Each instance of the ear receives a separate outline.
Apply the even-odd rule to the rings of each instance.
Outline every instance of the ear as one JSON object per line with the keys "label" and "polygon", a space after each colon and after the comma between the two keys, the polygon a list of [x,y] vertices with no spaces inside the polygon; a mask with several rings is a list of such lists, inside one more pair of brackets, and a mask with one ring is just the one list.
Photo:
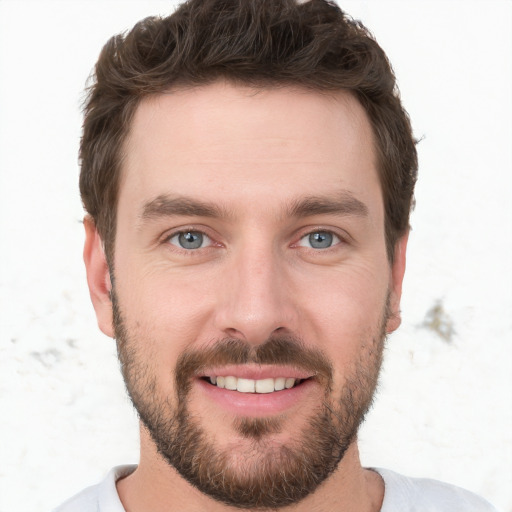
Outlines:
{"label": "ear", "polygon": [[387,323],[386,330],[388,334],[394,331],[400,326],[401,322],[400,302],[402,293],[402,286],[406,265],[406,254],[409,232],[409,231],[404,235],[396,242],[394,254],[394,259],[391,267],[390,280],[390,295],[389,300],[390,316]]}
{"label": "ear", "polygon": [[104,250],[102,241],[95,225],[94,221],[89,215],[84,218],[85,235],[86,235],[83,255],[86,269],[87,279],[91,299],[95,310],[99,328],[105,334],[110,337],[114,337],[112,306],[110,294],[111,290],[111,284],[110,275]]}

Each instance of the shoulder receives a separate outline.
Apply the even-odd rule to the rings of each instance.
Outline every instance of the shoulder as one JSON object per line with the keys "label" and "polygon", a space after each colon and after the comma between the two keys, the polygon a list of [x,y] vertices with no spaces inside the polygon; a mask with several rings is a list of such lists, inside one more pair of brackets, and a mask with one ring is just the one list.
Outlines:
{"label": "shoulder", "polygon": [[381,512],[451,512],[459,510],[466,512],[498,512],[491,504],[481,497],[462,488],[432,479],[407,477],[386,469],[375,468],[382,477],[385,484],[385,493]]}
{"label": "shoulder", "polygon": [[136,466],[132,465],[114,467],[100,483],[86,488],[57,507],[53,512],[125,512],[116,490],[116,481],[133,472]]}
{"label": "shoulder", "polygon": [[99,484],[90,486],[67,500],[52,512],[80,512],[84,511],[90,512],[99,510],[98,497],[98,490]]}

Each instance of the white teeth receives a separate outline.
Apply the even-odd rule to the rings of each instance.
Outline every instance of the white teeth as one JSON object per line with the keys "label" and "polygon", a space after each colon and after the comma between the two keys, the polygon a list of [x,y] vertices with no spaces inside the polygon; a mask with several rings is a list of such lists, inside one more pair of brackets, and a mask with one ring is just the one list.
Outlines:
{"label": "white teeth", "polygon": [[291,378],[287,378],[285,382],[285,388],[288,389],[292,388],[293,387],[295,383],[295,379]]}
{"label": "white teeth", "polygon": [[225,388],[229,390],[236,390],[237,388],[237,378],[232,376],[226,376],[225,379]]}
{"label": "white teeth", "polygon": [[248,379],[238,378],[237,383],[237,388],[236,386],[237,391],[241,392],[250,393],[254,393],[255,391],[255,382],[254,380]]}
{"label": "white teeth", "polygon": [[257,393],[269,393],[273,392],[275,388],[274,385],[274,379],[272,378],[266,378],[268,379],[263,379],[255,381],[255,389]]}
{"label": "white teeth", "polygon": [[232,376],[209,376],[210,383],[220,388],[224,388],[230,390],[235,390],[244,393],[271,393],[275,391],[279,391],[292,388],[296,384],[297,380],[294,378],[284,378],[286,377],[260,379],[258,380],[239,378]]}
{"label": "white teeth", "polygon": [[283,378],[277,378],[275,379],[274,388],[277,391],[285,389],[285,386],[286,378],[282,377]]}

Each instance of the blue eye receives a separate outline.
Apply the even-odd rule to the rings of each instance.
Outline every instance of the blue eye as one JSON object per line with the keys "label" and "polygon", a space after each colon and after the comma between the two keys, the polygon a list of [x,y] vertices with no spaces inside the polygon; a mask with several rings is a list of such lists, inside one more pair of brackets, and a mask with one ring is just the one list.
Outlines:
{"label": "blue eye", "polygon": [[302,238],[299,243],[300,246],[309,247],[315,249],[326,249],[331,247],[341,242],[341,240],[336,235],[331,232],[327,231],[317,231],[310,233]]}
{"label": "blue eye", "polygon": [[201,232],[197,231],[185,231],[174,234],[169,240],[169,242],[183,249],[189,250],[193,250],[198,249],[210,244],[211,242],[208,236]]}

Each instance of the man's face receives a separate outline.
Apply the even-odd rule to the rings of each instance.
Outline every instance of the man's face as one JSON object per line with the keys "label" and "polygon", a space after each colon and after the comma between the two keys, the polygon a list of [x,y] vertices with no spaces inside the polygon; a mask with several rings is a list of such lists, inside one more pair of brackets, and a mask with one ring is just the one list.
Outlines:
{"label": "man's face", "polygon": [[[377,379],[385,334],[396,328],[404,255],[399,247],[396,262],[390,266],[386,255],[383,203],[370,124],[361,105],[347,93],[325,94],[287,88],[258,90],[218,83],[149,98],[138,107],[125,148],[118,206],[113,285],[115,332],[127,387],[153,443],[168,462],[200,490],[223,502],[248,507],[277,507],[300,500],[330,475],[353,442],[359,425],[371,401]],[[112,335],[112,319],[109,307],[96,305],[101,329]]]}

